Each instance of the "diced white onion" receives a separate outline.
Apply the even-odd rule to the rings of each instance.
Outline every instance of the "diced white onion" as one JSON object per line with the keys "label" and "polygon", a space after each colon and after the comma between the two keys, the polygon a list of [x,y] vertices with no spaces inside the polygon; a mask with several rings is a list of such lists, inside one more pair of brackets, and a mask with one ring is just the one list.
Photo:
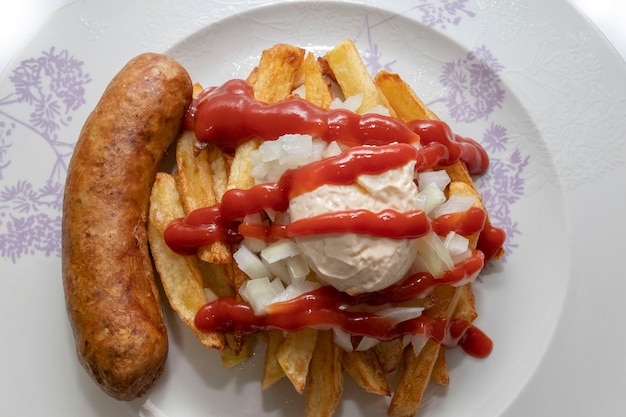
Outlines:
{"label": "diced white onion", "polygon": [[296,298],[301,295],[315,290],[321,287],[320,283],[309,281],[302,281],[300,282],[295,282],[287,286],[284,291],[276,295],[272,303],[284,302]]}
{"label": "diced white onion", "polygon": [[419,192],[419,196],[422,196],[426,198],[426,201],[424,211],[428,214],[439,206],[446,201],[445,194],[438,187],[435,183],[430,183]]}
{"label": "diced white onion", "polygon": [[454,194],[449,197],[447,201],[435,208],[434,212],[435,218],[446,214],[464,212],[473,206],[476,202],[476,197],[467,195]]}
{"label": "diced white onion", "polygon": [[452,259],[455,264],[464,260],[471,256],[471,251],[469,248],[469,240],[465,237],[458,234],[454,232],[449,232],[444,241],[444,245],[448,250]]}
{"label": "diced white onion", "polygon": [[267,277],[271,275],[268,269],[258,256],[251,251],[246,245],[240,245],[239,249],[232,255],[239,268],[249,277],[253,279],[258,278]]}
{"label": "diced white onion", "polygon": [[438,170],[434,171],[430,171],[420,172],[418,175],[418,188],[420,192],[429,185],[434,183],[438,189],[442,191],[448,186],[451,180],[448,174],[445,170]]}
{"label": "diced white onion", "polygon": [[256,314],[260,315],[268,313],[265,308],[274,300],[278,293],[277,287],[270,282],[269,278],[265,277],[263,278],[251,279],[246,281],[240,288],[239,292],[243,299],[249,303]]}
{"label": "diced white onion", "polygon": [[416,239],[416,247],[418,254],[413,265],[414,271],[426,271],[436,277],[446,270],[453,268],[454,264],[448,251],[440,237],[435,232],[431,232],[426,235]]}
{"label": "diced white onion", "polygon": [[282,239],[268,245],[261,251],[260,255],[262,259],[271,264],[279,261],[299,254],[297,244],[293,240],[289,239]]}
{"label": "diced white onion", "polygon": [[340,98],[334,98],[330,106],[330,109],[346,109],[355,112],[358,110],[362,103],[363,99],[363,95],[364,94],[360,93],[349,97],[342,101]]}
{"label": "diced white onion", "polygon": [[410,342],[412,345],[415,356],[418,356],[421,351],[427,342],[429,338],[427,335],[420,333],[414,335],[410,338]]}
{"label": "diced white onion", "polygon": [[292,94],[298,95],[300,97],[304,99],[306,99],[306,88],[305,84],[302,84],[292,91]]}
{"label": "diced white onion", "polygon": [[375,314],[393,321],[392,322],[396,324],[409,320],[414,319],[421,316],[424,309],[421,307],[389,307],[379,311]]}
{"label": "diced white onion", "polygon": [[365,351],[375,346],[381,342],[378,339],[366,336],[363,336],[361,340],[357,346],[355,350],[358,351]]}
{"label": "diced white onion", "polygon": [[340,328],[334,325],[332,328],[334,334],[333,339],[334,343],[344,350],[346,352],[352,352],[353,350],[351,335],[344,331]]}
{"label": "diced white onion", "polygon": [[310,269],[307,263],[302,256],[298,255],[288,258],[286,261],[287,265],[287,269],[290,275],[291,282],[303,281],[309,273]]}
{"label": "diced white onion", "polygon": [[322,158],[327,158],[335,156],[337,156],[341,154],[342,150],[340,146],[336,141],[331,141],[325,148],[322,154]]}

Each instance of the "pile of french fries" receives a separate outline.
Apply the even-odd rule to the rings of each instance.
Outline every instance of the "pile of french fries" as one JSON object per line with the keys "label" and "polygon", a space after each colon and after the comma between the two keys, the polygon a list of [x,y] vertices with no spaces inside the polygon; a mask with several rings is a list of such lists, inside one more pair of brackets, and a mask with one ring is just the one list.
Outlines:
{"label": "pile of french fries", "polygon": [[[239,287],[248,279],[233,261],[232,253],[237,249],[221,242],[200,248],[194,256],[183,256],[172,252],[164,241],[163,234],[169,222],[197,208],[215,205],[229,188],[249,189],[254,185],[249,154],[261,144],[255,139],[240,145],[233,154],[224,153],[213,144],[198,148],[193,132],[185,131],[178,140],[176,150],[177,169],[173,174],[159,173],[153,188],[150,205],[149,236],[152,254],[166,295],[172,308],[205,346],[220,350],[223,365],[229,368],[250,356],[251,336],[239,334],[214,334],[201,332],[194,326],[194,316],[202,305],[224,295],[237,296]],[[266,345],[262,389],[267,389],[286,376],[299,394],[306,395],[306,417],[332,416],[341,400],[345,374],[368,392],[390,397],[388,414],[393,417],[415,416],[429,383],[448,385],[449,378],[446,362],[446,348],[431,338],[418,352],[410,345],[405,347],[402,339],[381,343],[366,351],[346,352],[333,342],[333,332],[329,330],[304,329],[293,333],[271,330],[254,335]],[[357,114],[379,106],[387,108],[390,115],[406,122],[418,119],[435,119],[436,115],[428,109],[409,86],[398,75],[383,71],[371,78],[354,44],[348,40],[338,45],[324,56],[317,57],[298,47],[280,44],[264,51],[258,65],[248,77],[258,101],[273,103],[293,97],[295,89],[304,87],[306,100],[327,109],[333,99],[331,84],[338,86],[345,98],[362,93],[363,100]],[[477,317],[471,283],[460,287],[438,286],[424,299],[426,315],[439,318],[457,318],[472,322]],[[460,162],[446,168],[452,181],[446,192],[476,196],[476,204],[482,206],[481,200],[464,165]],[[196,85],[194,93],[199,93],[203,87]],[[469,241],[475,247],[476,237]],[[398,371],[399,377],[392,377]]]}

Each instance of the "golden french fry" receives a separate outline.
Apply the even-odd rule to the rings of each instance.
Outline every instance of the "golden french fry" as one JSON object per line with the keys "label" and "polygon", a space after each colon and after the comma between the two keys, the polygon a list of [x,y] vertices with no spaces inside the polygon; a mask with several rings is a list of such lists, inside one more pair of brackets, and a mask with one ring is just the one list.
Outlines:
{"label": "golden french fry", "polygon": [[305,414],[306,417],[328,417],[332,416],[336,409],[343,393],[343,372],[341,362],[342,351],[333,341],[332,331],[327,330],[323,331],[319,331],[315,348],[311,361],[307,384]]}
{"label": "golden french fry", "polygon": [[447,386],[449,382],[449,376],[446,361],[446,347],[441,346],[440,350],[432,371],[430,380],[438,385]]}
{"label": "golden french fry", "polygon": [[184,256],[174,253],[166,244],[163,237],[164,231],[170,221],[184,215],[182,204],[173,177],[165,173],[158,173],[151,193],[148,229],[151,252],[165,292],[170,304],[184,323],[189,327],[205,346],[220,349],[225,348],[222,334],[201,332],[197,328],[194,323],[195,314],[205,303],[218,297],[214,294],[210,294],[211,300],[207,298],[196,256]]}
{"label": "golden french fry", "polygon": [[322,108],[327,109],[330,107],[332,100],[331,90],[325,79],[319,64],[311,52],[306,55],[306,56],[302,65],[302,69],[304,74],[304,83],[306,95],[306,100]]}
{"label": "golden french fry", "polygon": [[235,295],[233,287],[228,280],[230,276],[226,276],[225,272],[226,267],[230,267],[230,265],[214,264],[202,261],[198,261],[199,267],[203,279],[204,287],[212,290],[218,297],[225,296],[233,296]]}
{"label": "golden french fry", "polygon": [[284,372],[291,382],[298,393],[302,394],[304,391],[312,355],[316,345],[318,331],[314,329],[306,328],[299,331],[288,333],[278,348],[276,354],[276,358]]}
{"label": "golden french fry", "polygon": [[237,148],[232,163],[227,188],[230,189],[248,189],[254,187],[254,179],[251,174],[252,166],[250,155],[252,151],[258,148],[258,142],[255,140],[249,140]]}
{"label": "golden french fry", "polygon": [[284,337],[281,331],[271,330],[266,332],[267,340],[267,345],[265,354],[265,358],[262,382],[262,389],[265,390],[269,388],[285,376],[285,373],[277,358],[277,352],[280,345],[284,339]]}
{"label": "golden french fry", "polygon": [[326,59],[332,71],[337,82],[346,98],[352,96],[359,94],[363,94],[363,99],[357,113],[365,113],[381,105],[388,109],[393,116],[395,112],[391,107],[387,99],[381,92],[374,82],[367,69],[354,43],[350,40],[346,40],[336,46],[325,55]]}
{"label": "golden french fry", "polygon": [[207,153],[207,160],[209,161],[215,196],[217,201],[220,202],[223,195],[228,188],[229,166],[226,161],[226,157],[219,147],[212,143],[207,145],[206,149],[203,151]]}
{"label": "golden french fry", "polygon": [[252,346],[252,339],[248,338],[242,343],[240,340],[237,340],[237,335],[229,334],[225,334],[228,348],[221,351],[220,354],[222,366],[227,369],[235,366],[247,360],[251,355],[253,347]]}
{"label": "golden french fry", "polygon": [[[184,131],[177,140],[176,151],[177,170],[176,175],[177,185],[182,198],[186,214],[198,208],[212,206],[218,202],[215,193],[211,167],[206,149],[196,154],[195,145],[196,139],[193,131]],[[198,249],[198,257],[204,261],[217,264],[222,264],[230,262],[231,258],[230,250],[226,244],[221,242],[216,242]]]}
{"label": "golden french fry", "polygon": [[407,347],[404,354],[404,369],[397,387],[392,398],[388,411],[389,417],[410,417],[414,416],[422,400],[425,389],[430,380],[433,368],[439,354],[440,344],[430,338],[417,356],[411,346]]}
{"label": "golden french fry", "polygon": [[342,363],[348,375],[361,387],[366,391],[375,394],[389,396],[391,392],[383,367],[373,349],[363,351],[343,352]]}
{"label": "golden french fry", "polygon": [[436,114],[429,109],[415,93],[409,85],[397,74],[387,72],[383,70],[378,73],[374,78],[376,84],[388,101],[390,105],[396,113],[397,118],[405,122],[416,120],[425,120],[429,119],[438,120]]}
{"label": "golden french fry", "polygon": [[395,372],[401,362],[404,348],[402,339],[395,339],[390,341],[380,343],[373,348],[376,354],[384,372],[388,373]]}
{"label": "golden french fry", "polygon": [[284,44],[279,44],[263,51],[258,68],[248,80],[253,86],[255,97],[259,100],[268,103],[274,103],[282,100],[290,95],[295,87],[302,84],[302,75],[300,71],[304,56],[304,50],[295,46]]}

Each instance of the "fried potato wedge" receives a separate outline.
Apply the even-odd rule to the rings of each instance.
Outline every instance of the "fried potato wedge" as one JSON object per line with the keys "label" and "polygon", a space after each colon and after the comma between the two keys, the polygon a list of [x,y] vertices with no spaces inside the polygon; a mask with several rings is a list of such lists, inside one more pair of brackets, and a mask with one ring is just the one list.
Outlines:
{"label": "fried potato wedge", "polygon": [[361,106],[357,109],[357,113],[366,113],[380,106],[385,107],[394,117],[395,113],[391,107],[387,99],[382,93],[374,82],[367,69],[354,43],[350,40],[346,40],[336,46],[325,55],[328,64],[334,75],[336,81],[339,85],[345,97],[350,97],[359,94],[363,95]]}
{"label": "fried potato wedge", "polygon": [[[173,252],[166,244],[163,236],[165,228],[174,219],[182,217],[184,212],[182,203],[173,177],[165,173],[158,173],[151,193],[148,229],[150,246],[154,262],[159,275],[166,295],[172,308],[201,341],[207,347],[221,349],[225,347],[223,336],[217,333],[208,333],[199,331],[194,323],[195,314],[205,303],[218,297],[204,288],[202,275],[198,263],[197,256],[182,256]],[[208,300],[206,294],[210,295]]]}
{"label": "fried potato wedge", "polygon": [[313,355],[311,360],[307,383],[305,413],[305,417],[329,417],[333,415],[339,403],[343,393],[343,372],[341,360],[342,352],[340,348],[334,343],[333,338],[332,331],[319,331]]}

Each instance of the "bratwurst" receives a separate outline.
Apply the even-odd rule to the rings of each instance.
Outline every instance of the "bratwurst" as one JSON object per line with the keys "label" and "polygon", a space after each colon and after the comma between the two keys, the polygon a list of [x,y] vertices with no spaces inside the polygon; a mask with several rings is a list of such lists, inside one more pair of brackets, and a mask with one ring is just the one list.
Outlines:
{"label": "bratwurst", "polygon": [[67,310],[74,334],[79,362],[107,394],[119,400],[132,400],[146,392],[162,374],[168,350],[168,341],[147,241],[147,218],[150,191],[158,168],[167,149],[181,130],[184,116],[192,97],[192,82],[186,70],[173,59],[161,54],[147,53],[133,58],[111,81],[93,112],[88,117],[81,132],[68,168],[63,207],[62,244],[62,270]]}

